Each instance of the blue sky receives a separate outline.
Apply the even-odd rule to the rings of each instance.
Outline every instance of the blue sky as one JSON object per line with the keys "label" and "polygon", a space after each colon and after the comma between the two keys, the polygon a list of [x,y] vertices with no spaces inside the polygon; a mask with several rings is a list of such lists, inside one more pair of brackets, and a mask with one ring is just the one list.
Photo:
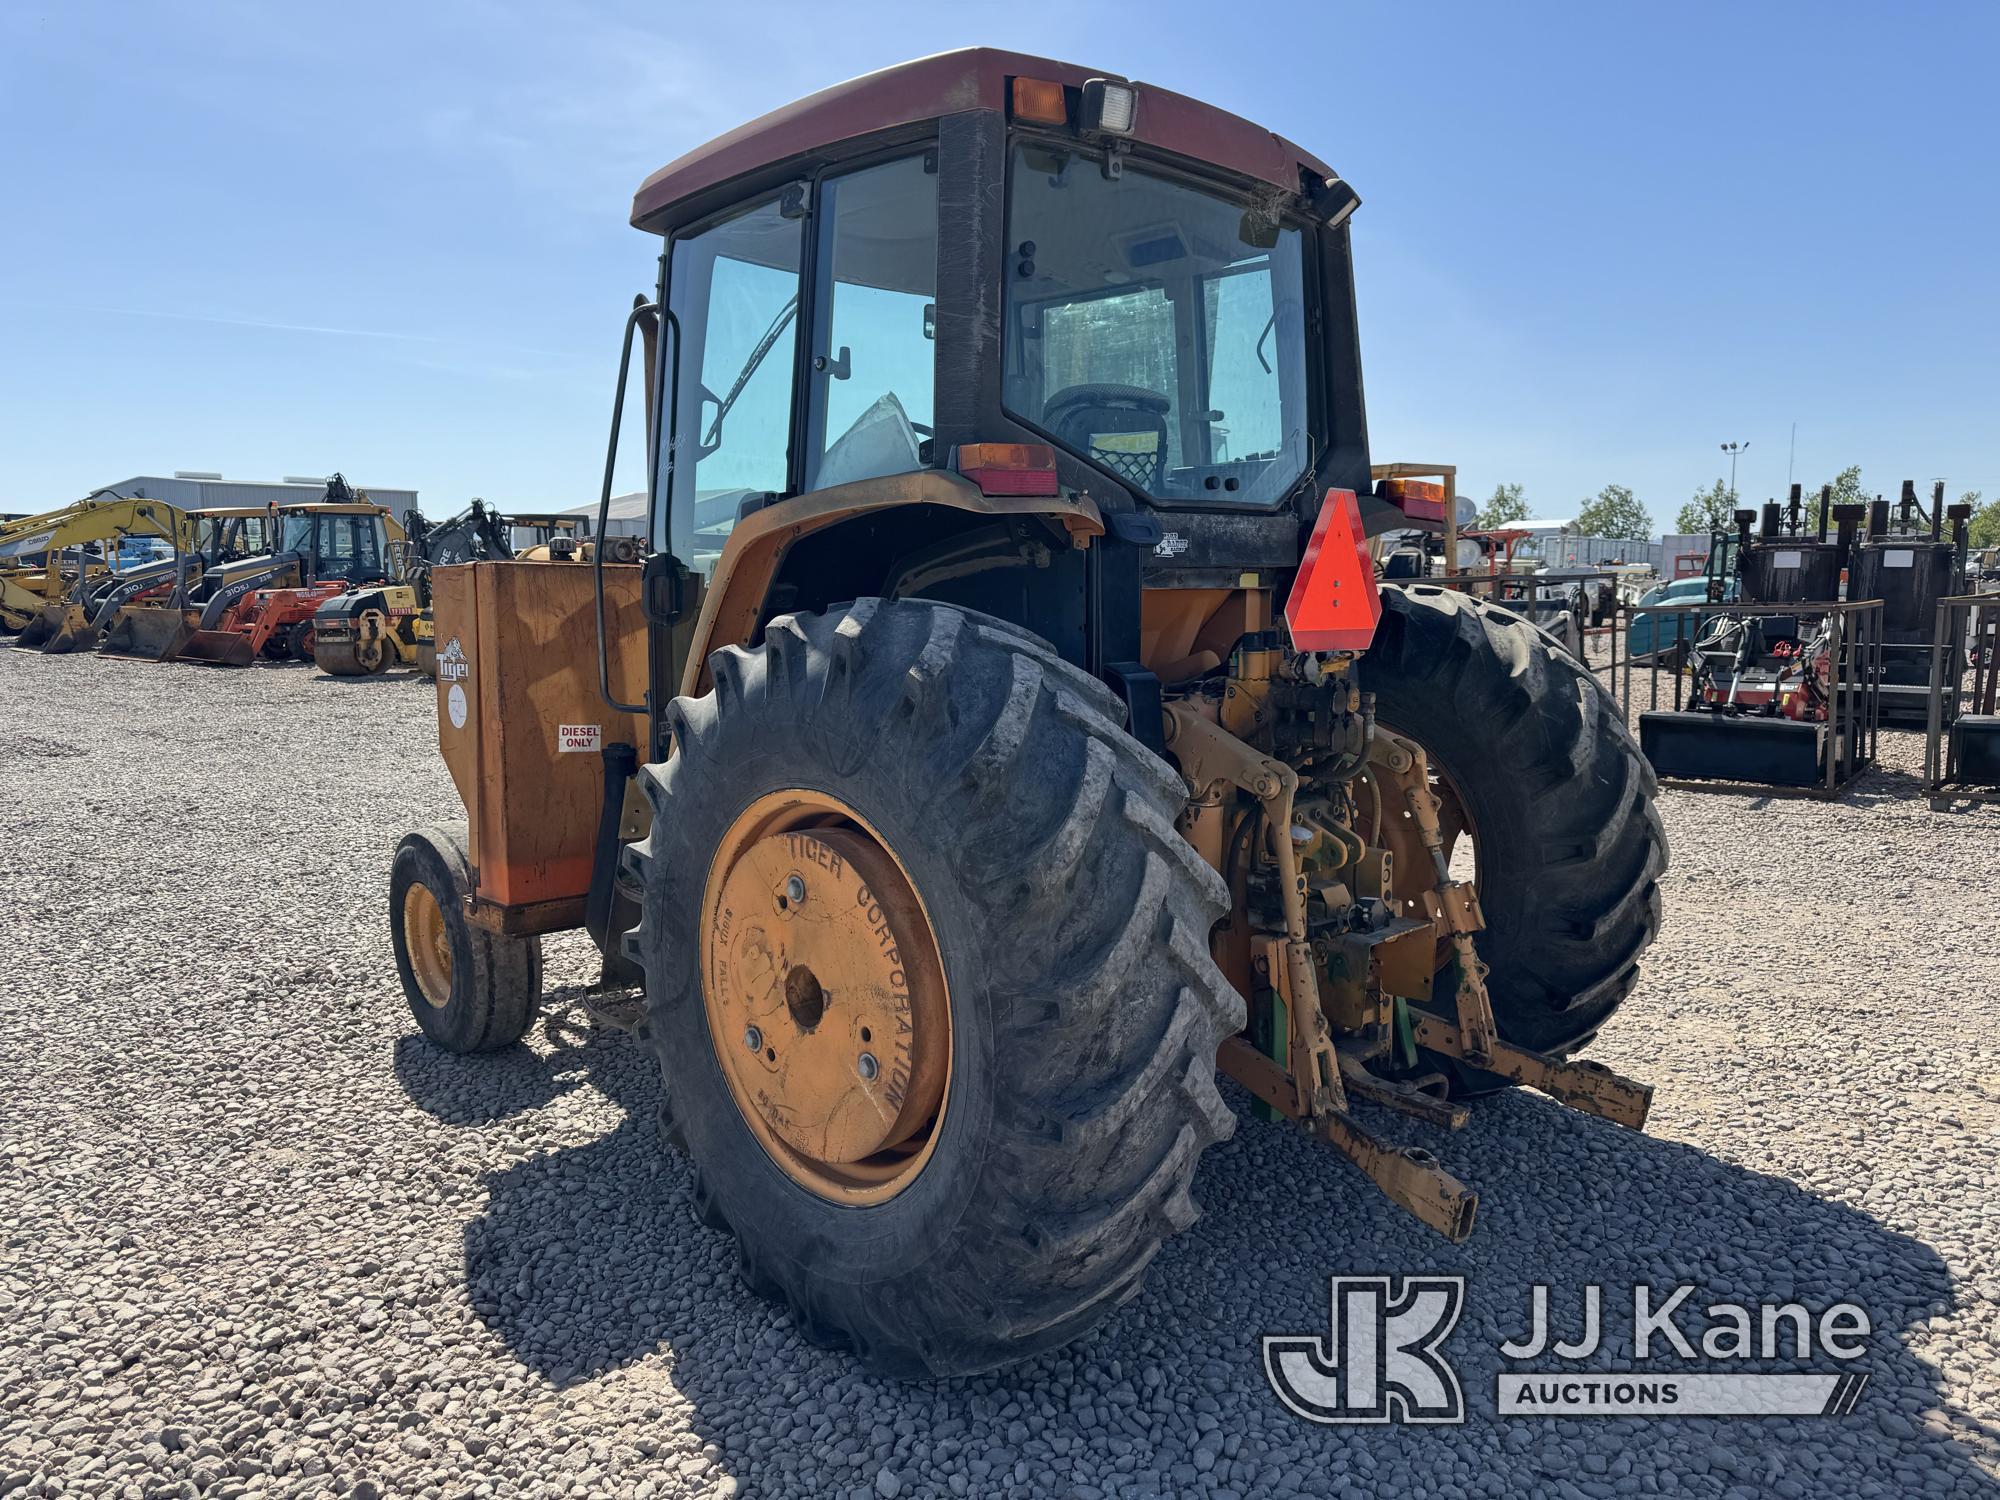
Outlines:
{"label": "blue sky", "polygon": [[527,508],[595,499],[623,309],[652,282],[656,242],[625,225],[630,193],[647,172],[697,142],[816,87],[912,55],[980,41],[1065,57],[1192,93],[1290,136],[1333,163],[1365,199],[1353,229],[1374,456],[1458,462],[1468,494],[1518,480],[1538,514],[1564,514],[1607,481],[1633,486],[1659,523],[1724,468],[1719,442],[1748,439],[1740,486],[1751,499],[1782,489],[1791,423],[1803,482],[1859,462],[1867,486],[1892,493],[1903,476],[2000,492],[2000,122],[1991,105],[2000,8],[1992,5],[1212,5],[1078,6],[532,4],[485,0],[323,6],[158,0],[142,5],[16,0],[0,9],[0,509],[41,509],[128,474],[198,467],[251,478],[342,469],[362,482],[416,486],[438,514],[474,495]]}

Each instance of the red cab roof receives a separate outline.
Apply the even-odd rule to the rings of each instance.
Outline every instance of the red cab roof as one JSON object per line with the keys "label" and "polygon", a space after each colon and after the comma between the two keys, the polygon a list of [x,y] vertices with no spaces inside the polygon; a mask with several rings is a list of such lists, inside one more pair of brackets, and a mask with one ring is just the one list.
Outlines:
{"label": "red cab roof", "polygon": [[[1043,58],[988,48],[967,48],[902,63],[830,87],[757,118],[690,151],[649,176],[635,195],[631,222],[642,226],[665,208],[745,173],[847,140],[970,110],[1007,110],[1010,79],[1020,75],[1076,87],[1095,77],[1127,82],[1119,75]],[[1242,118],[1168,90],[1141,83],[1136,139],[1161,150],[1244,174],[1290,191],[1298,191],[1301,170],[1322,180],[1335,175],[1325,164],[1288,141]]]}

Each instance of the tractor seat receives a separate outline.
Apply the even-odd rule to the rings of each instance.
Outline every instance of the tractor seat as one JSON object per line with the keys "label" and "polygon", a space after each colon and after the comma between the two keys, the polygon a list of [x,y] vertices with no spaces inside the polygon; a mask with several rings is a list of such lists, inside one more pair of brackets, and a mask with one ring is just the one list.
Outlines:
{"label": "tractor seat", "polygon": [[1156,491],[1165,462],[1169,398],[1143,388],[1117,384],[1088,384],[1068,387],[1056,393],[1044,405],[1042,423],[1059,441],[1147,492]]}

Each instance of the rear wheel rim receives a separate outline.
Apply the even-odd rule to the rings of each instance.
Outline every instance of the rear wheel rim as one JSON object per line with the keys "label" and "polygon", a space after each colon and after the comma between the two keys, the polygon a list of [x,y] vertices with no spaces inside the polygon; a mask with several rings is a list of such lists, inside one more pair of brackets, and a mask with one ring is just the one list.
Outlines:
{"label": "rear wheel rim", "polygon": [[444,1009],[451,997],[453,964],[449,937],[442,908],[434,895],[426,885],[416,881],[405,892],[402,915],[406,950],[419,991],[426,1003],[435,1008]]}
{"label": "rear wheel rim", "polygon": [[761,797],[736,818],[718,846],[704,892],[700,948],[704,1005],[712,1044],[738,1111],[768,1156],[791,1180],[828,1201],[845,1204],[881,1203],[907,1188],[934,1154],[948,1103],[953,1046],[949,996],[932,922],[904,866],[872,824],[830,793],[788,789]]}

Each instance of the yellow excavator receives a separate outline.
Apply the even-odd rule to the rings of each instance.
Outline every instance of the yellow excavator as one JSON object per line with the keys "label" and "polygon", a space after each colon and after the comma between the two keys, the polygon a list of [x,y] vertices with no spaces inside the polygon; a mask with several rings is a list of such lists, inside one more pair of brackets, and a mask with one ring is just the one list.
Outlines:
{"label": "yellow excavator", "polygon": [[91,498],[0,526],[0,628],[18,633],[17,645],[41,648],[81,620],[91,588],[113,580],[129,581],[172,565],[154,562],[121,572],[114,569],[120,542],[129,537],[158,539],[179,554],[190,548],[195,538],[189,515],[166,502],[146,498]]}

